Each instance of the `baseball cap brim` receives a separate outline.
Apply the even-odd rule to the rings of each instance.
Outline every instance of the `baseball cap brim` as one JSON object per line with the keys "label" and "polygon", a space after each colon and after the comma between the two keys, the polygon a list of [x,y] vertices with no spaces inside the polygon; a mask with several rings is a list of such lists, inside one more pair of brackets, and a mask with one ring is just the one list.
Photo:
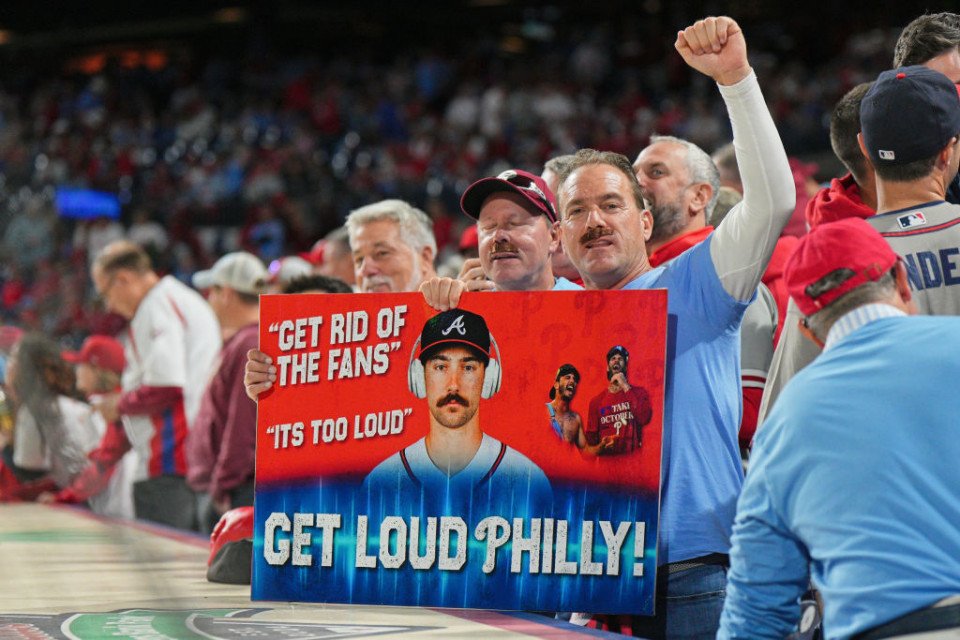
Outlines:
{"label": "baseball cap brim", "polygon": [[200,289],[208,289],[213,287],[216,283],[212,268],[208,270],[199,271],[192,275],[192,282],[195,288]]}
{"label": "baseball cap brim", "polygon": [[421,361],[427,358],[436,351],[448,347],[461,345],[469,348],[486,358],[488,362],[492,355],[473,342],[464,339],[450,338],[430,344],[427,348],[421,350],[418,357]]}
{"label": "baseball cap brim", "polygon": [[464,192],[460,203],[462,211],[471,218],[478,219],[483,205],[487,198],[494,193],[514,193],[520,195],[532,205],[531,215],[545,215],[552,222],[556,221],[555,214],[547,208],[545,204],[534,194],[505,180],[495,177],[488,177],[475,182]]}

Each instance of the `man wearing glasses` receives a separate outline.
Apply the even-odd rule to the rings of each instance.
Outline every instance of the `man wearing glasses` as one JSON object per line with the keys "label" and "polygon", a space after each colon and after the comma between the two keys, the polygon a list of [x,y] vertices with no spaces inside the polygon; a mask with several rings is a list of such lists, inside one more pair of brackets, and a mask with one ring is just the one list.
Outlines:
{"label": "man wearing glasses", "polygon": [[95,259],[91,268],[93,282],[107,309],[128,319],[130,323],[124,334],[126,365],[123,373],[121,392],[105,395],[97,408],[109,423],[123,416],[127,437],[140,456],[140,464],[134,485],[134,510],[137,518],[146,519],[182,529],[196,528],[195,495],[186,482],[185,439],[199,409],[200,401],[221,344],[220,328],[214,313],[200,295],[171,276],[160,278],[153,270],[149,257],[141,247],[128,241],[110,243]]}

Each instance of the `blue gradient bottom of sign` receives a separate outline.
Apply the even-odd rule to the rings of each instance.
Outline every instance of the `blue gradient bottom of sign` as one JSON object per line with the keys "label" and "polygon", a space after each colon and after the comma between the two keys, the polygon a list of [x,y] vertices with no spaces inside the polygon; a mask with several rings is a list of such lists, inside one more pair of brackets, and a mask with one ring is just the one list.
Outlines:
{"label": "blue gradient bottom of sign", "polygon": [[[519,504],[510,496],[471,510],[415,501],[397,501],[388,505],[373,505],[358,480],[312,480],[302,483],[257,487],[252,596],[254,600],[268,600],[470,608],[652,614],[654,603],[658,507],[656,494],[623,493],[615,489],[553,485],[553,506]],[[607,548],[598,522],[607,520],[614,531],[623,522],[632,523],[622,547],[618,575],[562,575],[544,572],[542,550],[540,572],[530,571],[530,552],[522,553],[520,573],[511,573],[512,541],[495,551],[496,566],[490,574],[483,571],[488,542],[475,538],[476,526],[485,516],[501,516],[511,523],[517,518],[523,519],[523,534],[529,537],[532,518],[548,518],[569,523],[565,559],[580,564],[583,521],[593,522],[594,531],[592,560],[607,568]],[[416,571],[407,560],[398,568],[369,568],[357,567],[357,520],[363,514],[369,521],[365,555],[378,556],[381,520],[388,516],[401,516],[409,526],[411,516],[420,517],[419,554],[425,553],[426,518],[458,515],[467,525],[466,564],[457,571],[440,570],[436,561],[430,569]],[[292,522],[295,514],[340,514],[341,524],[334,536],[332,566],[321,567],[322,531],[316,527],[303,530],[312,535],[307,545],[301,537],[302,554],[310,554],[310,566],[294,566],[291,557],[279,565],[270,565],[265,558],[265,523],[273,513],[284,514]],[[634,577],[636,522],[645,523],[642,559],[643,576]],[[272,552],[282,545],[292,548],[292,531],[275,530]],[[395,536],[389,541],[388,550],[396,553],[397,543]]]}

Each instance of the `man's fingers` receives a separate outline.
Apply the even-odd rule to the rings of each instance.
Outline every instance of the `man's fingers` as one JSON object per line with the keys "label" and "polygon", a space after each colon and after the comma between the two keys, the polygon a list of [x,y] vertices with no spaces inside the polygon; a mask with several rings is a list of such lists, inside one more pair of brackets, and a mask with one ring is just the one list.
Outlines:
{"label": "man's fingers", "polygon": [[486,279],[482,266],[478,266],[471,268],[464,273],[460,280],[466,281],[481,280]]}
{"label": "man's fingers", "polygon": [[[276,379],[276,367],[269,363],[269,357],[266,362],[250,360],[246,363],[244,378],[244,384],[246,393],[252,400],[257,401],[259,395],[271,387]],[[261,355],[266,355],[261,352],[255,352]],[[248,355],[255,353],[252,350]]]}
{"label": "man's fingers", "polygon": [[247,352],[247,356],[248,362],[252,361],[266,363],[272,363],[272,359],[265,353],[257,349],[252,349]]}
{"label": "man's fingers", "polygon": [[716,18],[716,24],[717,38],[721,45],[725,45],[728,39],[731,26],[737,26],[730,18],[724,16]]}
{"label": "man's fingers", "polygon": [[450,307],[450,299],[451,283],[456,282],[450,278],[446,280],[442,280],[438,283],[437,292],[437,304],[433,306],[441,311],[447,311]]}
{"label": "man's fingers", "polygon": [[276,373],[276,365],[253,361],[248,361],[245,368],[245,372],[268,373]]}
{"label": "man's fingers", "polygon": [[702,23],[698,21],[698,22],[691,26],[686,28],[683,33],[687,44],[692,53],[696,55],[701,55],[704,51],[704,44],[701,40]]}
{"label": "man's fingers", "polygon": [[495,289],[496,285],[491,281],[484,279],[480,280],[471,280],[463,283],[466,291],[491,291]]}
{"label": "man's fingers", "polygon": [[268,381],[260,384],[246,384],[245,388],[247,395],[251,400],[256,401],[258,400],[259,395],[271,388],[273,383]]}
{"label": "man's fingers", "polygon": [[703,20],[703,24],[706,41],[714,53],[718,52],[723,48],[717,34],[717,19],[712,17]]}
{"label": "man's fingers", "polygon": [[426,303],[430,306],[441,311],[445,310],[443,307],[445,300],[442,291],[442,283],[443,279],[435,277],[421,283],[420,290],[424,297]]}
{"label": "man's fingers", "polygon": [[420,290],[424,297],[427,304],[437,310],[442,312],[457,306],[459,303],[460,296],[465,286],[463,282],[450,278],[445,278],[435,277],[421,284]]}
{"label": "man's fingers", "polygon": [[459,276],[458,274],[458,279],[463,280],[478,277],[478,273],[481,278],[483,275],[482,266],[479,258],[470,258],[465,260],[461,268]]}
{"label": "man's fingers", "polygon": [[456,307],[459,303],[460,297],[464,289],[464,283],[458,280],[448,279],[443,280],[440,292],[440,296],[443,306],[440,311],[448,310]]}

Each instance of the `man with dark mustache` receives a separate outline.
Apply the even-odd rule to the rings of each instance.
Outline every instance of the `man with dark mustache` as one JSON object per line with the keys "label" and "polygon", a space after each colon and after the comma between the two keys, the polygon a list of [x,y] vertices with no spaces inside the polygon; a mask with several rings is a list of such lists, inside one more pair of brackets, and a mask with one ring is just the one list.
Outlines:
{"label": "man with dark mustache", "polygon": [[592,398],[589,405],[588,420],[585,435],[588,445],[597,447],[597,454],[602,455],[624,454],[632,452],[640,448],[642,442],[641,433],[642,427],[650,422],[652,415],[652,408],[647,390],[642,387],[630,385],[627,379],[629,354],[623,346],[616,345],[607,352],[607,377],[609,381],[608,387]]}
{"label": "man with dark mustache", "polygon": [[557,215],[554,195],[542,178],[518,169],[511,169],[496,176],[481,179],[467,188],[461,199],[461,210],[478,222],[479,258],[466,261],[459,277],[469,291],[480,290],[519,291],[577,289],[567,278],[553,276],[551,258],[559,246],[556,227]]}
{"label": "man with dark mustache", "polygon": [[515,490],[526,492],[515,498],[522,503],[526,498],[534,504],[549,504],[553,494],[543,470],[524,455],[483,432],[480,423],[479,402],[496,394],[500,386],[499,353],[483,317],[468,311],[455,309],[434,316],[425,323],[410,363],[408,381],[411,392],[417,397],[426,399],[429,412],[429,431],[426,436],[383,461],[367,476],[364,485],[374,502],[385,506],[419,504],[421,498],[464,505],[476,498],[482,503],[511,496]]}
{"label": "man with dark mustache", "polygon": [[561,240],[588,289],[617,290],[667,288],[670,323],[667,349],[670,356],[665,378],[661,512],[658,533],[657,614],[652,617],[594,620],[594,624],[646,638],[715,636],[723,601],[733,516],[744,475],[736,435],[741,416],[739,337],[743,313],[754,295],[777,239],[795,207],[795,190],[786,154],[748,59],[744,36],[736,22],[726,16],[700,20],[679,33],[674,46],[688,65],[715,80],[728,109],[744,186],[744,198],[709,237],[660,267],[651,267],[646,245],[652,234],[652,217],[629,159],[618,154],[582,149],[562,176],[558,192]]}

